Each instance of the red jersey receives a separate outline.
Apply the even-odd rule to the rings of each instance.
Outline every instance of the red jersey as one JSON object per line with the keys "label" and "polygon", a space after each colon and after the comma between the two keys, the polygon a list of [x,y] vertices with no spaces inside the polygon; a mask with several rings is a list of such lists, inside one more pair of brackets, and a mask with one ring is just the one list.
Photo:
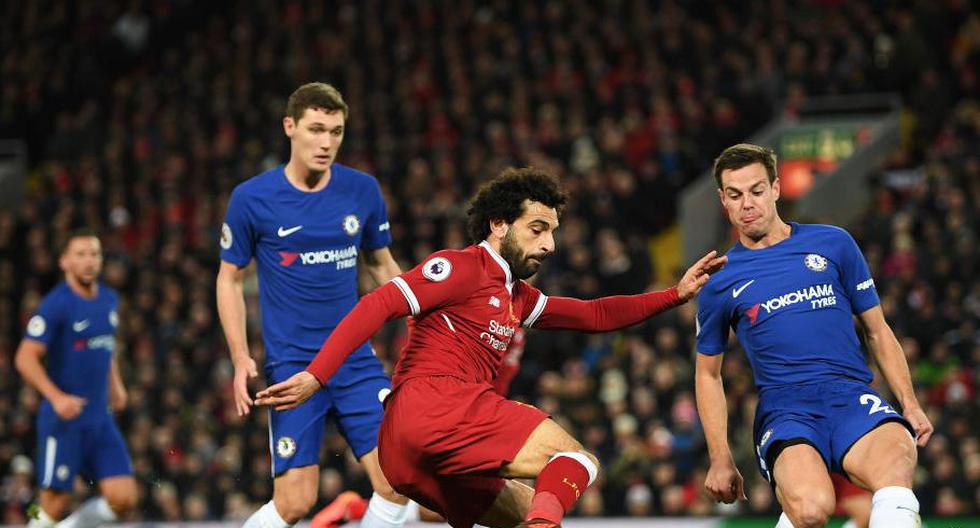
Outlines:
{"label": "red jersey", "polygon": [[548,297],[523,280],[513,281],[508,263],[486,242],[460,250],[437,251],[422,264],[392,280],[405,298],[415,319],[414,326],[392,379],[395,385],[413,377],[447,375],[471,382],[492,381],[496,376],[502,359],[515,333],[522,326],[531,326],[544,310]]}
{"label": "red jersey", "polygon": [[563,297],[549,297],[522,280],[514,281],[508,263],[485,241],[478,245],[459,250],[447,250],[434,253],[422,264],[363,297],[331,334],[307,369],[324,385],[329,380],[349,354],[362,344],[388,320],[415,314],[414,326],[393,378],[394,388],[407,379],[425,376],[452,376],[468,382],[490,382],[495,378],[502,359],[514,334],[520,326],[593,332],[605,332],[630,326],[681,303],[675,288],[629,296],[612,296],[587,301]]}
{"label": "red jersey", "polygon": [[493,385],[495,392],[506,397],[510,387],[519,370],[522,357],[524,352],[526,339],[526,331],[523,327],[517,329],[512,339],[509,347],[502,361],[496,377],[493,381]]}

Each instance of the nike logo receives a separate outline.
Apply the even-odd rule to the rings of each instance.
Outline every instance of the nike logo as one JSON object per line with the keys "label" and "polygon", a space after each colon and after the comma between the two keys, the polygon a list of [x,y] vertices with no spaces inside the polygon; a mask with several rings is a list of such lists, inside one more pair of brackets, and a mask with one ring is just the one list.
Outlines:
{"label": "nike logo", "polygon": [[744,284],[740,287],[733,289],[732,293],[733,297],[733,298],[737,298],[742,292],[744,290],[750,285],[754,282],[754,279]]}
{"label": "nike logo", "polygon": [[86,319],[87,320],[77,321],[72,324],[72,327],[75,332],[81,332],[87,328],[90,324],[90,321]]}
{"label": "nike logo", "polygon": [[286,229],[280,226],[277,233],[279,237],[285,237],[303,228],[302,224],[294,227]]}

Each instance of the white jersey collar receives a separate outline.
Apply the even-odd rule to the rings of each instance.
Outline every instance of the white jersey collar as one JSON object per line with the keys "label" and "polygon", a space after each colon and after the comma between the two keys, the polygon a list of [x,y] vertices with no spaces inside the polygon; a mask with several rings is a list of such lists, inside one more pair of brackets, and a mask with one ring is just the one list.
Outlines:
{"label": "white jersey collar", "polygon": [[506,279],[506,287],[509,293],[512,289],[513,281],[510,266],[502,256],[485,240],[478,245],[485,249],[504,271]]}

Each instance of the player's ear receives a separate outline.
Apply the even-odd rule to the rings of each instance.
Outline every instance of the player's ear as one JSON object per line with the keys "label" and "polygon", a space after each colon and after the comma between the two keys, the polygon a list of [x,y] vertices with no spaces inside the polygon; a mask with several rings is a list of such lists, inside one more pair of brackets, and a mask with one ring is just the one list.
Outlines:
{"label": "player's ear", "polygon": [[285,135],[291,139],[296,127],[296,123],[292,117],[287,116],[284,117],[282,122]]}
{"label": "player's ear", "polygon": [[774,196],[774,200],[777,202],[780,196],[780,180],[777,176],[772,183],[772,185]]}
{"label": "player's ear", "polygon": [[509,231],[510,225],[501,219],[490,219],[490,228],[491,234],[497,237],[502,240],[506,235]]}

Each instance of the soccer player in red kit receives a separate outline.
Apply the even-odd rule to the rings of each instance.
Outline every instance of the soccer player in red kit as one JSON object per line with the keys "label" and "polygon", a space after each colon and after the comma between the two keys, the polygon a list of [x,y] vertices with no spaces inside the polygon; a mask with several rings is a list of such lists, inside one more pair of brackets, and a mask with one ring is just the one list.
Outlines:
{"label": "soccer player in red kit", "polygon": [[[532,168],[506,170],[481,188],[468,208],[468,234],[476,244],[461,250],[438,251],[414,268],[362,298],[330,336],[306,370],[259,393],[257,403],[285,410],[300,404],[328,381],[347,355],[390,319],[412,315],[416,323],[397,365],[378,437],[381,468],[394,488],[420,504],[443,514],[454,528],[469,528],[475,523],[493,527],[556,527],[598,473],[598,461],[573,437],[536,407],[502,398],[491,385],[514,333],[521,327],[606,332],[630,326],[691,299],[726,260],[711,252],[691,267],[676,286],[663,291],[590,300],[547,296],[525,281],[555,249],[554,233],[567,198],[552,175]],[[534,490],[512,479],[537,479]]]}

